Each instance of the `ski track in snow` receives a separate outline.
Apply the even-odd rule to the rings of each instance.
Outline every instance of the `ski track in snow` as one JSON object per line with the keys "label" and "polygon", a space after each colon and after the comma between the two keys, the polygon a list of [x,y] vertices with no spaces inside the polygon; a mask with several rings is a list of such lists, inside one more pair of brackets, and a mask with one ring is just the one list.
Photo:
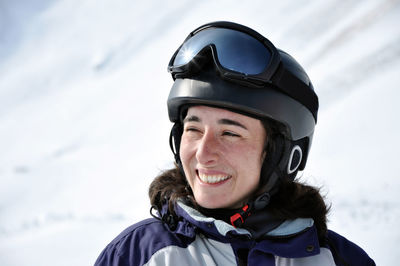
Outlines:
{"label": "ski track in snow", "polygon": [[149,216],[147,190],[152,178],[162,170],[173,165],[168,145],[169,124],[165,103],[172,80],[165,70],[171,55],[191,30],[204,23],[219,20],[230,20],[250,26],[266,36],[279,47],[294,55],[306,68],[320,97],[320,113],[309,161],[303,179],[324,189],[328,202],[333,203],[328,226],[358,244],[380,265],[395,265],[400,258],[395,247],[400,239],[400,231],[396,223],[400,217],[400,201],[397,196],[400,185],[397,175],[400,169],[396,160],[399,146],[396,140],[400,133],[397,116],[400,112],[397,102],[400,64],[400,22],[400,0],[337,1],[282,1],[273,3],[257,0],[250,5],[239,1],[179,1],[172,3],[156,0],[141,3],[127,0],[109,1],[27,0],[0,4],[0,141],[2,149],[0,162],[0,265],[53,265],[54,261],[60,261],[58,265],[91,265],[106,244],[127,226]]}

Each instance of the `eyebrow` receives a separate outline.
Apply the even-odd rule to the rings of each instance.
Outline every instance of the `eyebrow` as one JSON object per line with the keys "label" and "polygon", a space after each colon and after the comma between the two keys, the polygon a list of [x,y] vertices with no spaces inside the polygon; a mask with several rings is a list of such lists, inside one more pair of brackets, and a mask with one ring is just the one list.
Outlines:
{"label": "eyebrow", "polygon": [[[247,127],[237,121],[229,119],[220,119],[219,121],[218,119],[218,124],[227,125],[231,125],[240,127],[244,129],[248,130]],[[198,117],[194,115],[192,116],[186,117],[183,121],[183,123],[190,122],[201,122],[201,119]]]}
{"label": "eyebrow", "polygon": [[193,115],[193,116],[188,117],[184,118],[183,123],[184,124],[187,122],[201,122],[200,118],[196,116]]}

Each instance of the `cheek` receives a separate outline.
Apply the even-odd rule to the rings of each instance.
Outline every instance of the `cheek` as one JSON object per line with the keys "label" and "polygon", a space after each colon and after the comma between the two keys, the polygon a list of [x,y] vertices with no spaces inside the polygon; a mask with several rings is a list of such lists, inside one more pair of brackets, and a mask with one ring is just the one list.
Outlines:
{"label": "cheek", "polygon": [[238,149],[234,152],[236,153],[230,153],[230,157],[232,158],[232,164],[237,166],[241,168],[242,171],[245,171],[253,175],[258,175],[260,174],[263,161],[265,154],[259,147],[250,148],[246,147],[248,148]]}
{"label": "cheek", "polygon": [[179,154],[182,164],[187,164],[189,159],[190,159],[191,155],[194,152],[189,148],[194,145],[189,145],[189,144],[185,138],[182,138],[180,146]]}
{"label": "cheek", "polygon": [[226,153],[234,155],[236,155],[234,156],[243,160],[253,161],[253,160],[257,159],[257,161],[261,161],[263,155],[263,151],[260,147],[256,145],[252,146],[245,145],[239,146],[241,145],[237,146],[233,149]]}

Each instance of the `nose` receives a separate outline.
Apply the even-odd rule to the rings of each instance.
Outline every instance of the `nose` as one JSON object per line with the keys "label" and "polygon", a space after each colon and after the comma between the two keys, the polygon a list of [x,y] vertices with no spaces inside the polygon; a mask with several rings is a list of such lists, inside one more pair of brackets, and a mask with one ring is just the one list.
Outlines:
{"label": "nose", "polygon": [[213,132],[206,131],[203,135],[199,142],[197,147],[196,154],[197,161],[201,164],[205,166],[211,166],[217,162],[219,157],[219,146],[218,141],[213,133]]}

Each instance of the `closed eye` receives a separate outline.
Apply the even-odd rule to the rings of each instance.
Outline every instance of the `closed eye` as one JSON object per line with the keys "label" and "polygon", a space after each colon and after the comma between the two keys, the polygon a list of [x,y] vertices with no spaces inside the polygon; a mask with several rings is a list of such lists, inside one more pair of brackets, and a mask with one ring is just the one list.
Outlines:
{"label": "closed eye", "polygon": [[196,132],[200,131],[196,128],[192,127],[189,127],[185,128],[185,131],[188,132]]}
{"label": "closed eye", "polygon": [[239,137],[241,136],[237,134],[229,131],[224,131],[223,134],[224,136]]}

